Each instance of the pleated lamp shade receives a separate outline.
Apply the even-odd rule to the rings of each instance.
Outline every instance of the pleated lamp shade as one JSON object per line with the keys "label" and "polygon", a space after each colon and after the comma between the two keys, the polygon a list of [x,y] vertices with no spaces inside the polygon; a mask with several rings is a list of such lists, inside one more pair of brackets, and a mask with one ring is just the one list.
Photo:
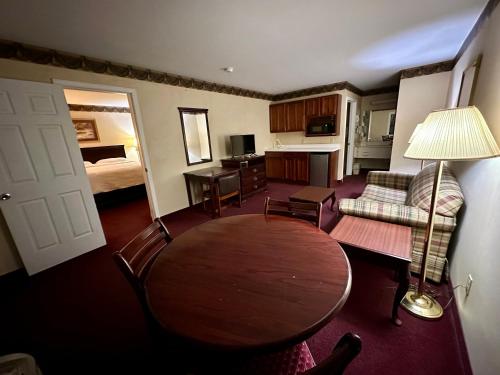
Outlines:
{"label": "pleated lamp shade", "polygon": [[409,144],[412,143],[412,142],[416,135],[419,131],[423,124],[424,123],[419,123],[414,130],[414,131],[411,136],[408,142]]}
{"label": "pleated lamp shade", "polygon": [[464,160],[490,158],[500,155],[500,150],[487,125],[480,111],[475,106],[471,106],[431,112],[427,117],[418,130],[412,134],[411,142],[404,156],[406,158],[423,160]]}

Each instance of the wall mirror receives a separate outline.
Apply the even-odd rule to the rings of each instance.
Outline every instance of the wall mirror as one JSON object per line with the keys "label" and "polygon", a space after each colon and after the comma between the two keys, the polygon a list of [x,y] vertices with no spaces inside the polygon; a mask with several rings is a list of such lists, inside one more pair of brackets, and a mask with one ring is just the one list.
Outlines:
{"label": "wall mirror", "polygon": [[212,156],[208,120],[208,109],[190,108],[183,108],[179,107],[180,117],[184,141],[185,151],[188,166],[192,165],[204,163],[212,161]]}
{"label": "wall mirror", "polygon": [[392,140],[394,133],[396,113],[396,109],[385,109],[381,110],[371,110],[369,114],[368,135],[368,141],[387,141]]}

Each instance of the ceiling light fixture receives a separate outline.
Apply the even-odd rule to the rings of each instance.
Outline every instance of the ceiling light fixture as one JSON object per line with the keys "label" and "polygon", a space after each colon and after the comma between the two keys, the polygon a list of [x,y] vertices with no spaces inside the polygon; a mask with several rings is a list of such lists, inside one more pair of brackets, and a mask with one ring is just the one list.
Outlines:
{"label": "ceiling light fixture", "polygon": [[230,73],[232,73],[234,71],[234,67],[230,66],[223,68],[224,71]]}

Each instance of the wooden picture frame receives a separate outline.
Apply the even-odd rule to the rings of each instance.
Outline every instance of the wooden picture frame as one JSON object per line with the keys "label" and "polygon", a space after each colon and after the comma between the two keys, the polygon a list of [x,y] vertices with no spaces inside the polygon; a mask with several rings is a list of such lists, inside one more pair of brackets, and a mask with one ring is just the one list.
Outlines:
{"label": "wooden picture frame", "polygon": [[73,124],[75,128],[76,133],[78,142],[86,142],[99,141],[99,136],[95,119],[72,119]]}
{"label": "wooden picture frame", "polygon": [[464,107],[472,105],[476,85],[482,56],[480,54],[472,64],[463,71],[461,81],[459,93],[456,105],[456,107]]}

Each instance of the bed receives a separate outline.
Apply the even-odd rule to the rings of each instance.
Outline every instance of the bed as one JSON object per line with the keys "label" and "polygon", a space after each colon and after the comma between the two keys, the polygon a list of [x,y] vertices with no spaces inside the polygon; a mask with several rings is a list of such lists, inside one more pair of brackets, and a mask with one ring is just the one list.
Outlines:
{"label": "bed", "polygon": [[144,197],[146,197],[146,191],[145,187],[142,167],[140,163],[126,158],[124,145],[113,145],[111,146],[105,146],[81,148],[81,151],[85,164],[86,171],[89,179],[96,203],[98,208],[106,208],[124,202]]}

